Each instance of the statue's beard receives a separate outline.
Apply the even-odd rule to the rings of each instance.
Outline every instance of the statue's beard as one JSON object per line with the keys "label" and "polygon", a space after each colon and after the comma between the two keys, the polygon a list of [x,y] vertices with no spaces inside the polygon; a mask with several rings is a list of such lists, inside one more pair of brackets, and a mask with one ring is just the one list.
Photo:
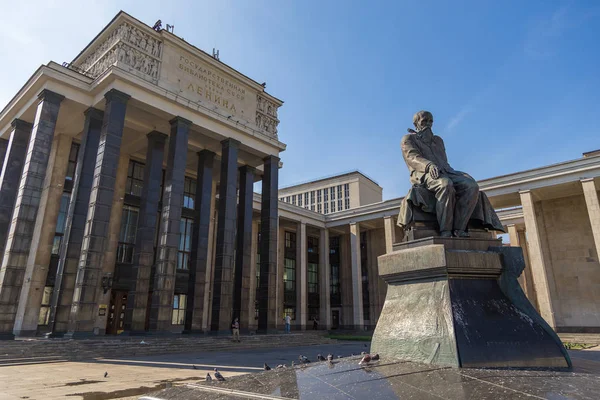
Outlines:
{"label": "statue's beard", "polygon": [[430,134],[434,134],[433,133],[431,129],[431,125],[427,125],[427,126],[420,127],[417,131],[419,133],[427,134],[428,132],[426,131],[429,131]]}

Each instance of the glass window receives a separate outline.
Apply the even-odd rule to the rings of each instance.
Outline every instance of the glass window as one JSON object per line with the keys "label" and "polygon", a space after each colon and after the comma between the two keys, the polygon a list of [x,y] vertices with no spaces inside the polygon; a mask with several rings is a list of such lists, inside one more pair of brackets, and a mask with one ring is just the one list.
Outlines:
{"label": "glass window", "polygon": [[327,202],[328,202],[329,198],[329,193],[328,189],[324,189],[324,201]]}
{"label": "glass window", "polygon": [[65,179],[71,181],[74,179],[74,176],[76,168],[78,154],[80,146],[79,144],[73,143],[72,143],[69,155],[67,170],[66,174]]}
{"label": "glass window", "polygon": [[316,263],[308,263],[307,267],[308,279],[308,293],[314,294],[318,294],[318,264]]}
{"label": "glass window", "polygon": [[314,204],[315,202],[315,192],[314,190],[310,192],[311,202],[311,204]]}
{"label": "glass window", "polygon": [[349,196],[349,184],[344,184],[344,197],[348,198]]}
{"label": "glass window", "polygon": [[346,210],[350,208],[350,200],[349,198],[345,198],[344,200],[345,204],[345,208]]}
{"label": "glass window", "polygon": [[331,200],[334,200],[335,198],[335,187],[331,187],[330,190],[330,196]]}
{"label": "glass window", "polygon": [[175,294],[173,300],[173,304],[172,325],[181,325],[185,323],[185,312],[187,300],[187,295],[183,294]]}
{"label": "glass window", "polygon": [[322,213],[322,205],[323,204],[319,203],[317,205],[317,211],[318,213]]}
{"label": "glass window", "polygon": [[343,209],[342,199],[340,197],[338,200],[337,209],[338,211],[342,211]]}
{"label": "glass window", "polygon": [[285,258],[284,263],[284,290],[290,292],[295,292],[296,286],[296,278],[295,274],[296,270],[295,266],[296,260],[288,258]]}
{"label": "glass window", "polygon": [[303,204],[303,197],[301,193],[299,196],[298,194],[298,206],[302,206]]}
{"label": "glass window", "polygon": [[305,193],[304,194],[304,203],[307,207],[309,204],[309,193],[307,192]]}
{"label": "glass window", "polygon": [[330,258],[329,256],[330,264],[330,298],[331,304],[341,305],[341,294],[340,287],[341,289],[340,274],[340,240],[339,236],[335,236],[330,238],[330,244],[329,248]]}
{"label": "glass window", "polygon": [[293,232],[287,232],[286,230],[285,235],[285,247],[288,249],[295,249],[296,245],[296,234]]}
{"label": "glass window", "polygon": [[53,286],[45,286],[43,292],[41,305],[38,320],[38,325],[48,325],[49,321],[50,311],[50,304],[53,288]]}
{"label": "glass window", "polygon": [[185,176],[184,184],[183,203],[183,208],[194,209],[195,198],[196,192],[196,180]]}
{"label": "glass window", "polygon": [[284,308],[284,314],[285,316],[289,315],[291,318],[291,320],[295,320],[295,312],[296,308],[294,307],[286,307],[288,308]]}
{"label": "glass window", "polygon": [[311,211],[315,211],[315,205],[313,204],[311,204],[311,208],[310,206]]}
{"label": "glass window", "polygon": [[177,269],[185,270],[189,269],[191,250],[191,246],[193,223],[193,219],[185,218],[181,218],[180,223],[180,238],[178,252]]}
{"label": "glass window", "polygon": [[135,246],[137,228],[139,212],[139,209],[131,206],[124,206],[121,220],[121,224],[117,254],[117,263],[124,263],[131,264],[133,261],[133,253]]}
{"label": "glass window", "polygon": [[64,191],[61,197],[59,212],[56,226],[56,230],[52,246],[51,255],[59,255],[61,245],[64,234],[66,219],[70,198],[70,193]]}
{"label": "glass window", "polygon": [[317,203],[321,203],[322,201],[322,190],[320,189],[318,190],[317,191]]}
{"label": "glass window", "polygon": [[136,196],[141,196],[143,186],[144,172],[144,164],[130,159],[129,163],[127,180],[126,185],[126,193]]}
{"label": "glass window", "polygon": [[337,188],[337,195],[338,199],[341,199],[342,197],[342,185],[338,185]]}
{"label": "glass window", "polygon": [[290,196],[286,196],[285,201],[286,203],[290,203]]}
{"label": "glass window", "polygon": [[330,203],[326,202],[324,204],[324,214],[328,214],[329,212],[329,204]]}
{"label": "glass window", "polygon": [[292,195],[291,202],[292,205],[296,205],[296,197],[297,197],[296,195]]}
{"label": "glass window", "polygon": [[336,209],[335,207],[336,203],[335,200],[331,201],[330,205],[331,209],[332,214],[333,213],[337,210]]}

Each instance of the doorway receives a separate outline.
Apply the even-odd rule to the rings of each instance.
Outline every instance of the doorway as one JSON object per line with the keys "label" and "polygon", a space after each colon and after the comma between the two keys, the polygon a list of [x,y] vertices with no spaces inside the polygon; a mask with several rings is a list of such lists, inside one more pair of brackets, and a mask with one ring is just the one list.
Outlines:
{"label": "doorway", "polygon": [[127,304],[127,291],[112,291],[111,296],[111,302],[109,307],[109,311],[107,321],[106,334],[110,334],[115,335],[120,334],[124,329],[124,324],[125,312]]}
{"label": "doorway", "polygon": [[332,329],[338,329],[339,327],[339,310],[333,310],[331,311],[332,315]]}

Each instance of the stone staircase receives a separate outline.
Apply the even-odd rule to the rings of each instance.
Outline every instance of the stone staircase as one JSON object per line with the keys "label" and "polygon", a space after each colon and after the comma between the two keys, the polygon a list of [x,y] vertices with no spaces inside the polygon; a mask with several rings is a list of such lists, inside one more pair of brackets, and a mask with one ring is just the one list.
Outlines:
{"label": "stone staircase", "polygon": [[39,338],[27,340],[0,341],[0,366],[35,364],[55,362],[86,360],[97,358],[112,358],[130,356],[142,356],[194,352],[227,351],[244,349],[306,346],[337,343],[337,340],[327,338],[326,333],[322,332],[303,332],[301,333],[256,335],[242,336],[240,344],[232,341],[230,336],[186,336],[157,336],[99,337],[87,339],[47,339]]}

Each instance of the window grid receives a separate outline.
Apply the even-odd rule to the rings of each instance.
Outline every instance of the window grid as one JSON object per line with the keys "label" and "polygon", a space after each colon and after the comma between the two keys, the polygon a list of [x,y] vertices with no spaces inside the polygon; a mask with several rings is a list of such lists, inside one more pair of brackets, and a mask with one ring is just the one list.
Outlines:
{"label": "window grid", "polygon": [[341,199],[342,197],[342,185],[338,185],[337,188],[337,195],[338,199]]}
{"label": "window grid", "polygon": [[344,199],[345,203],[345,208],[346,210],[350,208],[350,199],[348,198],[346,198]]}
{"label": "window grid", "polygon": [[322,190],[320,189],[318,190],[317,191],[317,202],[320,203],[322,202]]}
{"label": "window grid", "polygon": [[332,200],[330,204],[331,212],[332,213],[336,212],[335,211],[335,200]]}
{"label": "window grid", "polygon": [[172,325],[183,325],[185,322],[185,314],[187,299],[187,295],[183,294],[175,294],[173,298],[173,308],[172,321]]}
{"label": "window grid", "polygon": [[117,263],[122,263],[131,264],[133,261],[133,252],[135,247],[136,235],[139,213],[139,208],[128,206],[123,206],[123,211],[122,215],[118,247],[117,252]]}
{"label": "window grid", "polygon": [[300,206],[300,208],[303,204],[303,197],[301,193],[299,196],[298,194],[298,206]]}
{"label": "window grid", "polygon": [[322,213],[322,204],[318,203],[320,204],[317,204],[317,211],[318,213]]}
{"label": "window grid", "polygon": [[343,201],[340,197],[338,200],[337,209],[338,211],[342,211],[343,209],[343,205],[342,203]]}
{"label": "window grid", "polygon": [[75,172],[80,145],[75,143],[72,143],[69,155],[67,170],[66,174],[65,179],[70,181],[74,180],[74,176]]}
{"label": "window grid", "polygon": [[177,269],[182,270],[189,270],[190,259],[191,253],[191,246],[193,223],[193,219],[187,218],[181,218],[180,223],[180,238],[179,243],[177,265]]}
{"label": "window grid", "polygon": [[318,264],[314,263],[308,263],[307,267],[308,279],[308,293],[314,294],[318,294]]}
{"label": "window grid", "polygon": [[309,193],[307,192],[305,193],[304,194],[304,202],[307,207],[309,204]]}
{"label": "window grid", "polygon": [[329,200],[329,193],[328,189],[324,189],[324,202],[328,202]]}
{"label": "window grid", "polygon": [[296,205],[296,197],[297,197],[296,195],[292,195],[291,198],[291,203],[292,205]]}
{"label": "window grid", "polygon": [[294,307],[286,307],[288,308],[284,308],[284,316],[290,315],[292,321],[296,319],[296,313],[295,315],[296,308]]}
{"label": "window grid", "polygon": [[196,180],[185,176],[184,184],[183,205],[184,208],[194,209],[196,190]]}
{"label": "window grid", "polygon": [[315,192],[314,190],[310,192],[311,204],[314,204],[315,202]]}
{"label": "window grid", "polygon": [[126,193],[136,196],[141,196],[143,186],[144,170],[144,164],[130,159],[128,169],[128,173],[126,185]]}
{"label": "window grid", "polygon": [[328,214],[329,212],[328,205],[330,204],[326,202],[325,204],[324,202],[324,214]]}
{"label": "window grid", "polygon": [[349,184],[344,184],[344,197],[348,198],[349,196]]}
{"label": "window grid", "polygon": [[330,190],[330,196],[331,200],[335,200],[335,187],[331,187]]}

